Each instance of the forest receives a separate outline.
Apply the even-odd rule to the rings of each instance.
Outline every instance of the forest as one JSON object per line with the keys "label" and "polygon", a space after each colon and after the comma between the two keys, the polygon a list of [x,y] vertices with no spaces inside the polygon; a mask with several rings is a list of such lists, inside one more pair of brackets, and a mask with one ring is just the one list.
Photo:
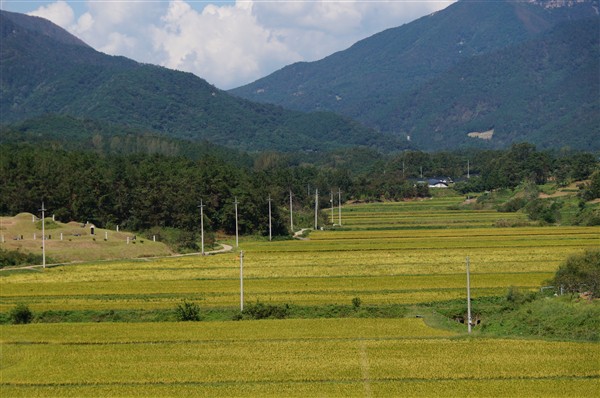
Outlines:
{"label": "forest", "polygon": [[297,225],[312,225],[315,191],[319,191],[319,209],[331,207],[331,200],[338,204],[338,193],[343,201],[395,201],[430,196],[430,190],[424,182],[433,177],[449,177],[455,182],[454,189],[464,194],[516,187],[524,182],[543,184],[549,181],[564,186],[572,182],[594,178],[585,191],[585,201],[599,196],[600,177],[597,158],[592,153],[563,151],[559,152],[539,151],[529,143],[515,144],[508,150],[477,150],[429,153],[416,151],[384,154],[365,148],[342,149],[324,153],[279,153],[275,152],[247,153],[215,150],[198,158],[137,153],[111,154],[88,151],[73,151],[29,144],[0,144],[0,215],[13,215],[22,212],[36,213],[43,201],[48,212],[63,222],[74,220],[90,222],[104,228],[119,227],[142,233],[152,230],[154,234],[173,229],[183,236],[177,239],[193,244],[195,234],[199,232],[199,203],[204,203],[205,227],[210,231],[235,232],[234,202],[237,198],[239,206],[239,228],[241,234],[268,234],[268,197],[272,199],[272,233],[277,236],[287,236],[290,232],[289,214],[290,192]]}

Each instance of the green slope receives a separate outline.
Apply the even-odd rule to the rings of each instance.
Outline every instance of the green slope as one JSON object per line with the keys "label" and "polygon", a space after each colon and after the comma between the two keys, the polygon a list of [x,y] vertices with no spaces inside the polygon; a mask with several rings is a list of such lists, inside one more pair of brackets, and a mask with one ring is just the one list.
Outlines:
{"label": "green slope", "polygon": [[[433,123],[425,124],[423,120],[398,114],[398,104],[412,106],[411,97],[422,90],[429,90],[432,79],[439,79],[455,67],[467,67],[472,60],[494,55],[498,51],[505,50],[504,58],[521,57],[520,50],[509,51],[524,43],[537,38],[560,23],[569,20],[575,21],[597,15],[598,1],[592,0],[581,3],[566,3],[561,7],[554,7],[555,3],[540,1],[533,3],[505,1],[470,1],[462,0],[443,10],[399,27],[387,30],[359,42],[348,49],[316,62],[291,65],[255,82],[230,91],[241,97],[306,111],[318,109],[331,110],[357,119],[382,131],[409,133],[416,123],[422,126],[421,148],[457,147],[453,140],[443,139],[444,129]],[[562,123],[542,126],[528,137],[516,133],[512,140],[536,139],[535,144],[566,146],[569,137],[563,134],[561,142],[543,142],[549,128],[553,134],[566,126]],[[464,94],[459,86],[452,91],[431,93],[442,102],[451,103]],[[552,85],[536,88],[539,95],[556,94],[561,88]],[[419,112],[420,117],[428,120],[437,118],[438,109],[429,108],[427,112]],[[531,125],[529,120],[537,118],[536,114],[521,114],[516,123]],[[521,90],[519,85],[510,85],[504,89]],[[542,115],[533,124],[544,124]],[[518,75],[527,74],[528,70],[521,71],[513,69]],[[588,109],[583,116],[589,118],[593,109]],[[482,73],[483,71],[469,68],[469,73]],[[554,105],[559,108],[570,105],[559,102]],[[505,102],[512,102],[511,96],[500,99]],[[429,146],[429,142],[438,140],[438,145]],[[506,63],[520,61],[516,58]],[[587,101],[582,107],[590,107]],[[547,111],[554,114],[556,108]]]}
{"label": "green slope", "polygon": [[0,92],[1,122],[5,124],[38,117],[50,113],[99,120],[136,129],[164,133],[171,137],[192,140],[207,140],[213,143],[246,150],[258,150],[265,149],[314,151],[347,146],[366,145],[390,149],[399,148],[393,138],[382,135],[347,118],[325,113],[307,114],[270,105],[261,105],[234,97],[189,73],[179,72],[156,66],[140,64],[126,58],[108,56],[96,51],[73,38],[66,40],[70,35],[56,26],[49,32],[49,21],[1,11],[0,15],[1,23]]}

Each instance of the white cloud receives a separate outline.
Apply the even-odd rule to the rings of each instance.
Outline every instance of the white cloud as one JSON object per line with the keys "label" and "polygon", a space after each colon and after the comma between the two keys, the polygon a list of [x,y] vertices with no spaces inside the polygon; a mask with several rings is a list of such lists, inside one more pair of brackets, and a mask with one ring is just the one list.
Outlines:
{"label": "white cloud", "polygon": [[275,64],[281,65],[301,59],[299,54],[286,47],[276,35],[258,23],[252,12],[251,3],[246,2],[222,6],[208,5],[200,12],[195,10],[187,3],[181,0],[173,0],[160,24],[153,26],[152,39],[155,49],[164,55],[163,65],[172,68],[190,71],[221,87],[232,87],[243,82],[247,82],[260,77],[264,70],[273,68]]}
{"label": "white cloud", "polygon": [[387,28],[401,25],[414,19],[445,7],[454,1],[384,0],[333,1],[327,0],[297,1],[281,0],[237,0],[234,4],[230,3],[189,0],[149,1],[112,1],[108,3],[96,0],[85,2],[86,10],[76,19],[73,10],[66,1],[60,0],[37,9],[30,14],[47,18],[73,33],[96,49],[114,55],[123,55],[141,62],[160,64],[167,67],[191,72],[222,88],[230,88],[251,82],[293,62],[316,60],[348,47],[357,41]]}
{"label": "white cloud", "polygon": [[58,25],[62,27],[67,27],[73,22],[74,18],[74,11],[65,1],[61,0],[54,3],[49,4],[46,6],[42,6],[34,11],[29,13],[29,15],[41,17],[49,20]]}

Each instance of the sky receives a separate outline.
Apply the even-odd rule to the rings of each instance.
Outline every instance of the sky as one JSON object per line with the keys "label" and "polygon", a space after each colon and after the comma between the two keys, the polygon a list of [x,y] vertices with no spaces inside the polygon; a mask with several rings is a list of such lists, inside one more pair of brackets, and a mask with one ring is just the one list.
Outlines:
{"label": "sky", "polygon": [[97,50],[112,55],[120,55],[142,62],[193,73],[222,89],[230,89],[252,82],[294,62],[317,60],[349,47],[356,42],[388,28],[399,26],[448,6],[455,0],[226,0],[62,0],[52,1],[0,0],[0,8],[7,11],[18,12],[46,18],[78,37]]}

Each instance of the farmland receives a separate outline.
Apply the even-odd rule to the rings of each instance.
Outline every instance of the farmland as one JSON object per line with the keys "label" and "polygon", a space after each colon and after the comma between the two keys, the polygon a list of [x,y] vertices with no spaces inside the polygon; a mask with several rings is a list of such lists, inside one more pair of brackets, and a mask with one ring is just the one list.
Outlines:
{"label": "farmland", "polygon": [[[596,343],[468,337],[459,326],[435,330],[426,310],[424,319],[414,317],[416,307],[465,297],[465,257],[470,256],[472,297],[504,296],[509,286],[536,292],[568,255],[598,246],[599,227],[524,226],[504,228],[494,226],[501,218],[524,222],[522,213],[501,213],[485,210],[447,210],[462,198],[446,197],[423,201],[344,206],[342,226],[311,232],[308,240],[273,241],[245,238],[239,243],[244,252],[244,286],[246,303],[321,307],[351,304],[353,298],[360,298],[363,306],[406,305],[406,318],[350,318],[138,323],[77,323],[2,325],[2,393],[8,396],[174,396],[187,395],[210,396],[388,396],[392,395],[429,396],[475,394],[486,396],[509,395],[533,396],[586,396],[598,388],[600,354]],[[9,272],[1,276],[0,311],[6,313],[18,303],[26,303],[35,313],[50,311],[166,310],[187,299],[198,303],[202,309],[235,309],[240,303],[239,252],[218,255],[108,261],[53,267],[40,271]]]}
{"label": "farmland", "polygon": [[[412,395],[438,395],[450,387],[455,395],[484,389],[492,396],[506,388],[516,389],[524,395],[567,392],[571,395],[583,395],[592,391],[596,384],[598,353],[593,344],[456,338],[449,333],[426,327],[420,319],[322,319],[318,320],[272,320],[243,322],[163,323],[156,329],[152,324],[48,325],[30,325],[25,328],[7,327],[3,330],[4,360],[4,390],[8,396],[56,395],[67,396],[130,395],[144,396],[192,394],[202,396],[288,396],[325,395],[348,396],[395,395],[402,393]],[[463,361],[465,353],[472,357],[471,361]]]}

